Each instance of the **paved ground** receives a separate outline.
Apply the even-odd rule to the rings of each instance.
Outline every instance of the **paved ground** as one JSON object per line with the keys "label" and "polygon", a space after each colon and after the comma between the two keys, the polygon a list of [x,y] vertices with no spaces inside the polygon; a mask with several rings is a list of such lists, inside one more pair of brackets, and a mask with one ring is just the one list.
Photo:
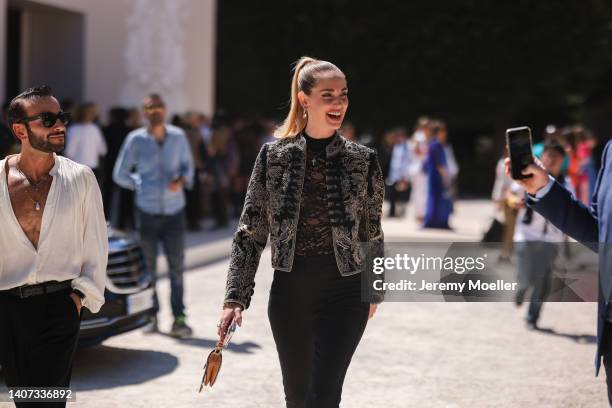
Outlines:
{"label": "paved ground", "polygon": [[[544,331],[528,332],[523,324],[524,309],[518,310],[511,303],[385,303],[370,323],[354,358],[346,380],[342,406],[351,408],[372,407],[400,408],[415,407],[606,407],[604,377],[595,378],[593,364],[596,304],[590,303],[545,304],[541,321]],[[72,383],[81,407],[242,407],[282,407],[283,399],[280,370],[266,312],[268,293],[272,276],[269,251],[263,253],[251,308],[245,314],[244,325],[235,336],[232,347],[225,352],[222,371],[215,387],[197,395],[204,359],[215,342],[215,326],[220,310],[227,264],[227,259],[212,263],[227,252],[227,235],[220,234],[216,246],[193,246],[188,257],[191,263],[206,266],[193,269],[186,276],[186,300],[190,320],[196,331],[192,339],[178,341],[164,335],[148,336],[135,332],[112,338],[102,345],[78,351]],[[455,232],[420,231],[408,217],[402,220],[385,220],[384,227],[388,239],[447,241],[478,239],[492,212],[487,202],[465,201],[458,204],[453,224]],[[171,323],[168,300],[169,286],[167,280],[161,280],[160,287],[162,306],[161,327],[166,331]]]}

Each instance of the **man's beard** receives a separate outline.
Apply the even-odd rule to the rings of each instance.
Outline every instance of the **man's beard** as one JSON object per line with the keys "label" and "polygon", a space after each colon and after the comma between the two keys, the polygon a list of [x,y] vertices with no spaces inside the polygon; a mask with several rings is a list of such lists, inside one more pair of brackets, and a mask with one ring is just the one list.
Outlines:
{"label": "man's beard", "polygon": [[[26,127],[28,136],[28,140],[31,147],[44,153],[59,153],[64,150],[65,140],[65,132],[59,132],[51,133],[45,136],[41,136],[36,134],[32,132],[28,125]],[[58,143],[54,144],[49,141],[49,136],[57,135],[62,134],[64,135],[64,140],[62,143]]]}

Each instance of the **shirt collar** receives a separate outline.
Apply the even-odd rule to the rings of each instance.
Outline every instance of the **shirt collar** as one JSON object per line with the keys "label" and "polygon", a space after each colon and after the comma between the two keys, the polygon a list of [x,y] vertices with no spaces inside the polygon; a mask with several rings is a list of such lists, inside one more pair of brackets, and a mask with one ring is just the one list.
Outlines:
{"label": "shirt collar", "polygon": [[58,157],[56,153],[51,153],[53,154],[54,164],[52,168],[50,169],[49,174],[52,176],[56,175],[58,173],[59,169],[59,162]]}
{"label": "shirt collar", "polygon": [[[165,132],[165,136],[164,141],[173,133],[169,127],[167,123],[165,123],[164,126]],[[157,141],[153,135],[150,131],[148,126],[144,125],[146,126],[143,126],[145,132],[148,137],[155,141]]]}
{"label": "shirt collar", "polygon": [[[57,174],[59,170],[59,161],[58,157],[56,153],[51,153],[53,154],[54,164],[52,168],[50,169],[49,173],[52,177],[53,176]],[[0,161],[1,164],[0,169],[0,176],[5,177],[6,163],[7,158],[5,158]]]}

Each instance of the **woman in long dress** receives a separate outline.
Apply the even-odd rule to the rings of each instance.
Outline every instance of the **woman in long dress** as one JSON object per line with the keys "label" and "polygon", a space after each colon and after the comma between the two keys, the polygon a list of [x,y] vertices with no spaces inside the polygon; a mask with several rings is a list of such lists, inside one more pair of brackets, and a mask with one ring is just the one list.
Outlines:
{"label": "woman in long dress", "polygon": [[428,187],[427,204],[423,226],[426,228],[437,228],[450,229],[448,222],[449,217],[452,210],[452,202],[450,198],[450,190],[451,182],[448,170],[444,147],[437,138],[438,133],[447,131],[444,122],[437,122],[432,125],[432,130],[430,142],[428,148],[427,158],[424,164],[424,168],[428,181]]}

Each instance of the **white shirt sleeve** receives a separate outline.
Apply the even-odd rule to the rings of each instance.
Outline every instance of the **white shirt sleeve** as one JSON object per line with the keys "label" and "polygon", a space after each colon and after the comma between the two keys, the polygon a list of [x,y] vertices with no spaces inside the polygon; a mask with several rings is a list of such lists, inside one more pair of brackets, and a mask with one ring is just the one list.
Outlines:
{"label": "white shirt sleeve", "polygon": [[80,276],[72,280],[71,287],[77,289],[85,295],[82,304],[93,313],[97,313],[105,302],[104,293],[106,282],[106,271],[108,255],[108,233],[104,214],[101,194],[95,177],[91,169],[87,168],[85,173],[86,179],[86,191],[85,198],[82,204],[84,221],[82,266]]}

